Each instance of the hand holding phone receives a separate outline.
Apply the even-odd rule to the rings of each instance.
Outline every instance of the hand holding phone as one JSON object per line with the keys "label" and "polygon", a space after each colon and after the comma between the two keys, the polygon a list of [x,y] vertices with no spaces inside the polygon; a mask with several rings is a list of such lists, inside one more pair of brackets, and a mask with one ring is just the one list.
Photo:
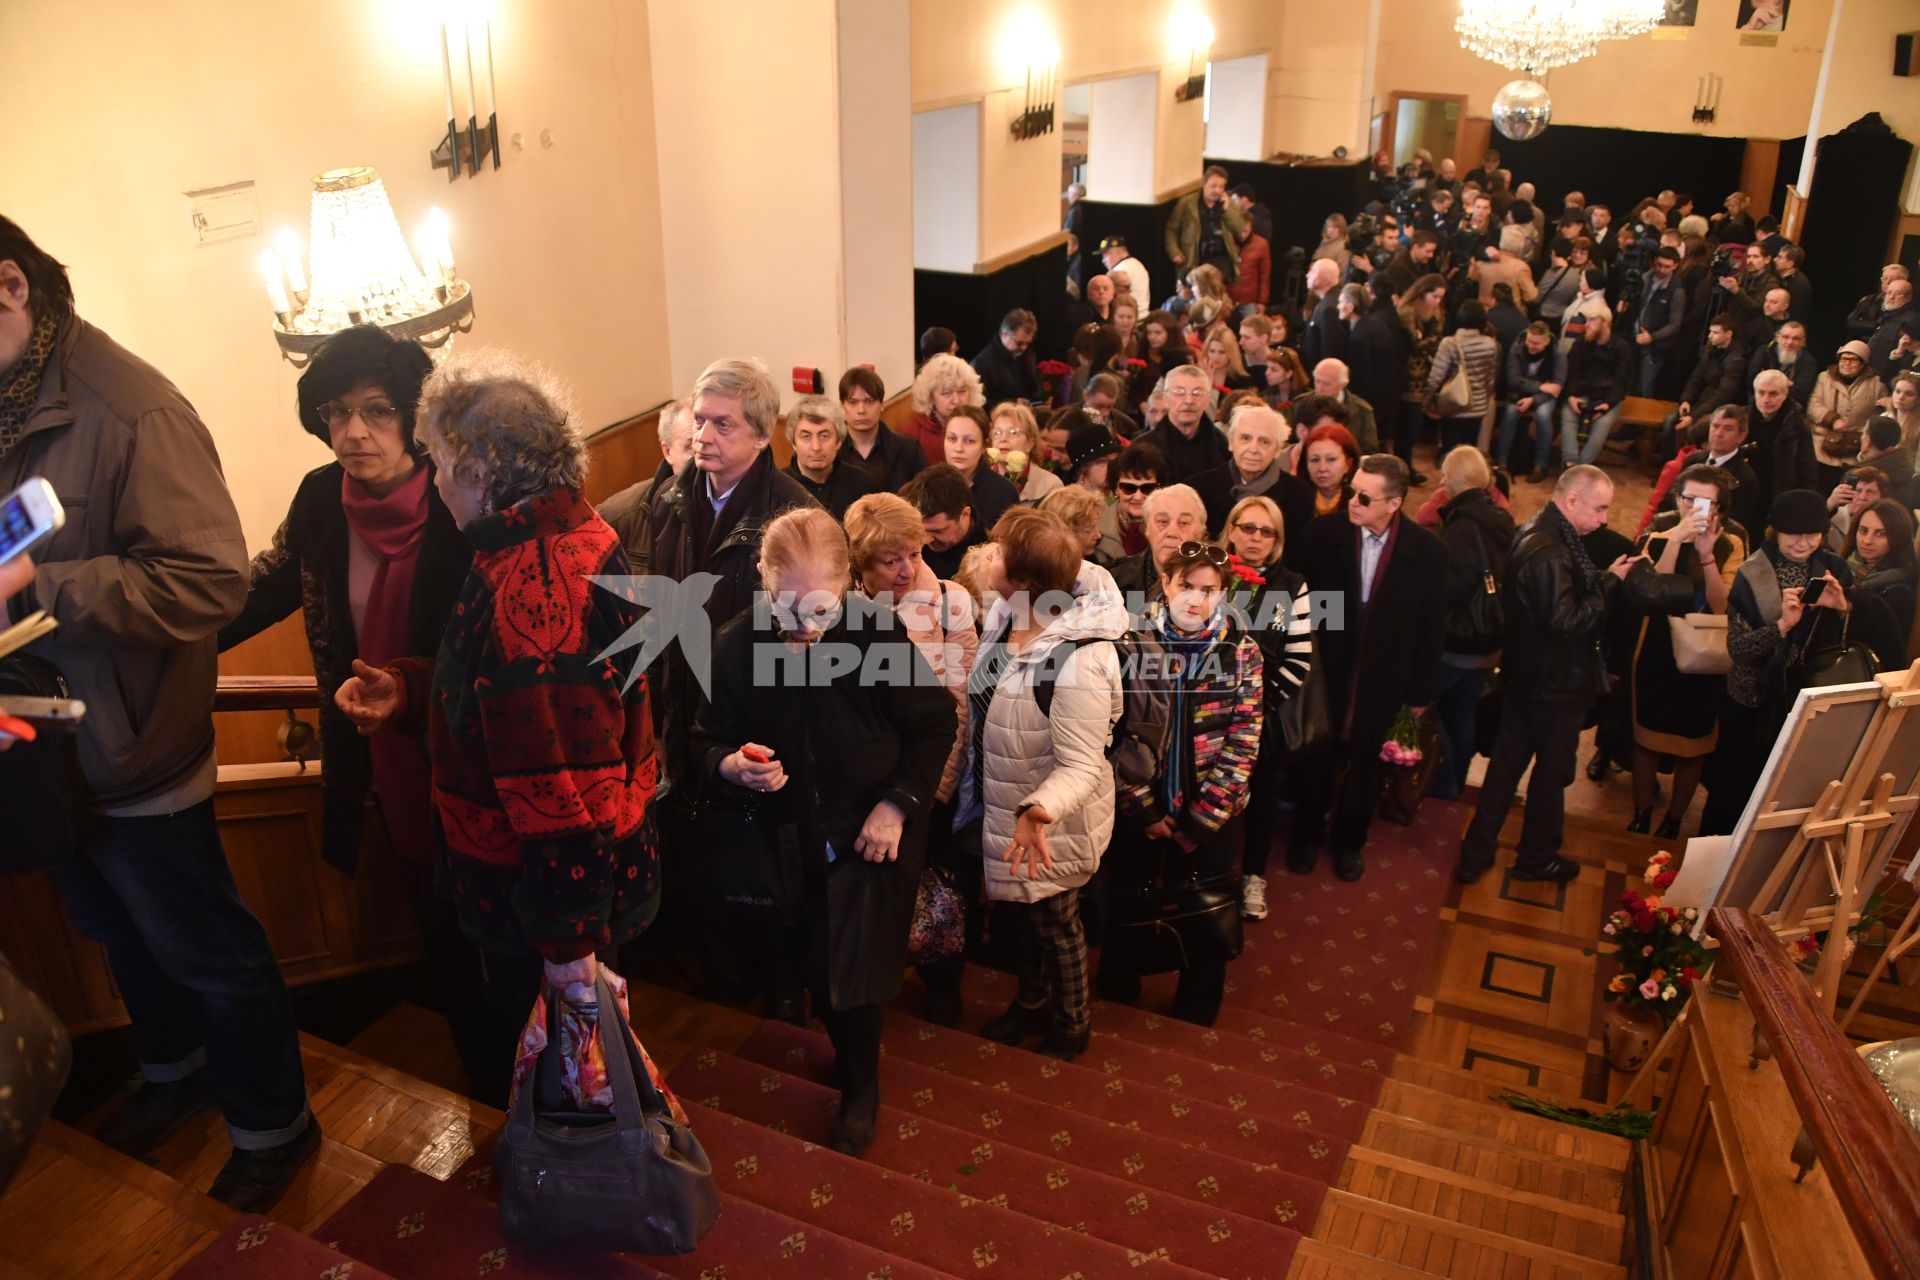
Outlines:
{"label": "hand holding phone", "polygon": [[64,525],[64,510],[52,487],[43,477],[32,477],[0,500],[0,563],[8,562],[50,537]]}

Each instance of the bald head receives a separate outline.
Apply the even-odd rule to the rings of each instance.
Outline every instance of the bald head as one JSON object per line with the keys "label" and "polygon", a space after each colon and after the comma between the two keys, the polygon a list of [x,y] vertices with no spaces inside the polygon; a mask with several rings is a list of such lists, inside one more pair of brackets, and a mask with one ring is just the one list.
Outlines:
{"label": "bald head", "polygon": [[1351,372],[1345,362],[1336,358],[1326,358],[1319,362],[1312,371],[1312,375],[1315,394],[1338,399],[1349,385]]}
{"label": "bald head", "polygon": [[1323,258],[1314,260],[1309,266],[1306,278],[1307,287],[1317,295],[1324,296],[1334,288],[1339,279],[1339,267],[1330,259]]}

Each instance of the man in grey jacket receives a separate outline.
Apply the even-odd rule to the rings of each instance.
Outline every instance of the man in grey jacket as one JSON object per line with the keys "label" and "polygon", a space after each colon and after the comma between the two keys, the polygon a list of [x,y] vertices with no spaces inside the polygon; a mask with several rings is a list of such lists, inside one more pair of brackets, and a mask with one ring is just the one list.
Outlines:
{"label": "man in grey jacket", "polygon": [[57,619],[59,630],[29,649],[58,668],[87,709],[77,745],[95,819],[76,851],[51,873],[78,930],[105,946],[114,980],[132,1020],[143,1080],[97,1136],[131,1155],[150,1153],[192,1115],[216,1104],[225,1116],[234,1149],[210,1194],[245,1212],[265,1212],[320,1143],[308,1105],[292,1008],[264,928],[239,897],[214,821],[215,633],[242,610],[248,583],[246,548],[212,439],[190,404],[162,375],[76,315],[66,271],[10,221],[0,216],[0,493],[36,475],[49,480],[67,511],[66,527],[36,551],[36,581],[7,604],[10,621],[38,607]]}

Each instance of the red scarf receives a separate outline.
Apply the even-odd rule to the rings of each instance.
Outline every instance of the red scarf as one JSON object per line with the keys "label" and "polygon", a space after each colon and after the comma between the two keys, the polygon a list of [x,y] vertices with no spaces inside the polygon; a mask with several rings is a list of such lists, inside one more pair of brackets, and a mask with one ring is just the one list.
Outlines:
{"label": "red scarf", "polygon": [[[385,497],[376,497],[350,476],[343,476],[341,497],[348,530],[379,557],[362,618],[357,656],[371,665],[383,666],[407,655],[412,586],[429,509],[430,468],[423,463]],[[431,861],[438,849],[431,818],[431,775],[424,739],[396,733],[379,733],[369,736],[373,782],[395,851],[408,861]]]}

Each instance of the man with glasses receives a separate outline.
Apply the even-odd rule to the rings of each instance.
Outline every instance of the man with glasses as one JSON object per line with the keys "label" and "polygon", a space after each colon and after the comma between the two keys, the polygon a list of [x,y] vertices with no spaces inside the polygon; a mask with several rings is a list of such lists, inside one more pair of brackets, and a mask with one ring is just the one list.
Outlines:
{"label": "man with glasses", "polygon": [[1287,861],[1290,870],[1302,876],[1314,872],[1323,843],[1331,845],[1335,875],[1346,882],[1359,879],[1364,871],[1363,855],[1379,789],[1380,751],[1402,706],[1422,711],[1430,704],[1442,647],[1449,555],[1438,537],[1402,515],[1410,480],[1407,464],[1392,455],[1376,453],[1361,459],[1346,510],[1320,517],[1305,526],[1298,559],[1311,591],[1331,594],[1341,607],[1324,621],[1319,637],[1319,660],[1325,663],[1336,740],[1302,762]]}
{"label": "man with glasses", "polygon": [[[242,1212],[263,1213],[275,1203],[321,1142],[306,1093],[293,1010],[268,936],[237,890],[214,816],[216,633],[242,611],[249,590],[247,548],[212,437],[184,396],[157,371],[76,314],[67,270],[10,221],[0,216],[0,493],[35,475],[50,482],[70,514],[65,528],[39,549],[37,579],[13,603],[12,619],[42,608],[59,622],[58,633],[28,650],[54,663],[89,713],[75,734],[92,823],[51,874],[78,932],[104,946],[117,993],[126,1003],[140,1064],[139,1082],[98,1132],[99,1139],[136,1157],[148,1155],[197,1112],[218,1106],[234,1149],[209,1192]],[[59,803],[61,796],[28,796],[0,776],[0,802]],[[379,416],[367,403],[345,419]]]}
{"label": "man with glasses", "polygon": [[1169,479],[1180,483],[1202,472],[1227,464],[1231,460],[1226,440],[1207,412],[1213,388],[1210,376],[1197,365],[1178,366],[1165,375],[1167,419],[1141,438],[1159,449],[1167,461]]}
{"label": "man with glasses", "polygon": [[1111,571],[1118,589],[1130,596],[1138,592],[1144,602],[1150,602],[1164,596],[1163,571],[1183,544],[1205,538],[1207,533],[1206,511],[1198,493],[1188,485],[1176,484],[1156,489],[1146,501],[1145,519],[1148,542],[1145,550],[1116,564]]}
{"label": "man with glasses", "polygon": [[1614,482],[1598,467],[1579,463],[1560,474],[1552,500],[1523,532],[1509,558],[1502,585],[1507,643],[1500,668],[1503,693],[1500,728],[1473,819],[1461,847],[1456,879],[1472,884],[1494,866],[1498,838],[1526,769],[1532,764],[1524,822],[1511,875],[1514,880],[1565,883],[1580,876],[1581,865],[1559,856],[1563,836],[1565,787],[1573,780],[1578,738],[1590,708],[1607,681],[1600,640],[1610,604],[1631,571],[1639,575],[1642,591],[1658,576],[1644,556],[1621,555],[1603,571],[1595,567],[1581,540],[1606,524],[1614,492]]}

